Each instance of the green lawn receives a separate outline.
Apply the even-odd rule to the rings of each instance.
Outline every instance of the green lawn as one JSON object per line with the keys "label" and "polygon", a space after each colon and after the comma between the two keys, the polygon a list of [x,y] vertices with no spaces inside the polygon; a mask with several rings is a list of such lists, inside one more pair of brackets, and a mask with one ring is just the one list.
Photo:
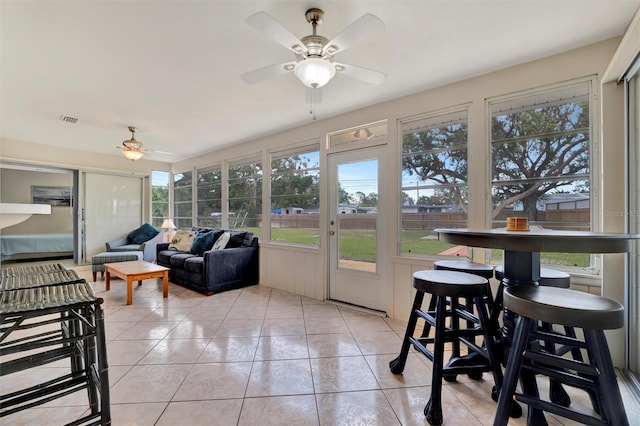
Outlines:
{"label": "green lawn", "polygon": [[[376,250],[374,238],[375,234],[374,230],[341,230],[340,235],[340,243],[341,259],[371,262],[375,260]],[[402,231],[402,253],[421,254],[436,254],[454,246],[453,245],[441,242],[433,238],[434,234],[426,231]],[[273,240],[279,241],[311,245],[319,244],[319,229],[305,229],[275,228],[271,230]],[[542,253],[541,260],[543,264],[551,266],[556,265],[583,267],[589,266],[589,254],[579,253]],[[492,250],[491,261],[497,263],[501,263],[503,254],[501,250]],[[242,228],[253,232],[258,236],[259,228]]]}

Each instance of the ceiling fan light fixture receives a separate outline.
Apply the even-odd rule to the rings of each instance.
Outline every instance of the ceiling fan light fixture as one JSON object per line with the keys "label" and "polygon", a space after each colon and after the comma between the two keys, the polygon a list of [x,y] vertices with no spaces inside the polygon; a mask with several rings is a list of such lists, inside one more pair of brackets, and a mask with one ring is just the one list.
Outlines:
{"label": "ceiling fan light fixture", "polygon": [[144,155],[144,153],[145,152],[132,149],[123,149],[122,151],[124,156],[128,159],[134,161],[141,159]]}
{"label": "ceiling fan light fixture", "polygon": [[134,161],[141,159],[145,155],[145,150],[142,143],[135,139],[135,132],[137,131],[137,127],[133,126],[129,126],[128,128],[131,133],[131,139],[125,140],[120,148],[124,156],[128,159]]}
{"label": "ceiling fan light fixture", "polygon": [[334,64],[324,59],[311,57],[297,63],[294,70],[296,77],[306,86],[312,88],[319,88],[325,85],[335,76],[336,70]]}

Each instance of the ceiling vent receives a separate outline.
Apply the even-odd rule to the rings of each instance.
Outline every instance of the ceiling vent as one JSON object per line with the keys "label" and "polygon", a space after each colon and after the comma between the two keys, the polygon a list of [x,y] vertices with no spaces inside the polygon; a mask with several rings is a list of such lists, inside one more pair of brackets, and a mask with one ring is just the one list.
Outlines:
{"label": "ceiling vent", "polygon": [[59,117],[61,121],[73,124],[75,124],[77,123],[79,119],[75,117],[67,116],[63,115]]}

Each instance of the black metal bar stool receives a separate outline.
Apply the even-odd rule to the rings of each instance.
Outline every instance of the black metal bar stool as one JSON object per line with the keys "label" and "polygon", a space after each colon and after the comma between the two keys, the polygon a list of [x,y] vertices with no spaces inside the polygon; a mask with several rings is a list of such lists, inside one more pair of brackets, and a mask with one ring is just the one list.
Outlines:
{"label": "black metal bar stool", "polygon": [[[399,356],[389,363],[392,374],[399,374],[403,372],[411,344],[433,362],[431,396],[424,410],[427,421],[433,425],[442,424],[441,390],[443,376],[461,374],[480,375],[484,372],[491,371],[498,389],[502,382],[502,372],[496,357],[497,353],[494,340],[495,331],[490,329],[488,307],[486,302],[489,291],[488,279],[475,275],[462,272],[443,270],[425,270],[415,272],[413,276],[413,286],[416,292],[404,339]],[[456,342],[464,343],[470,353],[479,354],[482,362],[475,364],[466,363],[462,365],[443,365],[444,349],[445,342]],[[422,336],[415,339],[414,332],[419,318],[425,320],[425,326],[435,326],[435,337]],[[472,300],[477,313],[466,310],[466,305],[447,304],[447,298],[451,299],[464,298]],[[445,326],[446,317],[456,317],[473,323],[473,327],[460,328],[459,321],[450,324],[459,324],[457,328]],[[425,292],[431,294],[430,310],[425,311],[421,310]],[[484,346],[476,345],[473,339],[477,336],[484,336]],[[433,349],[428,349],[431,344]]]}
{"label": "black metal bar stool", "polygon": [[[571,278],[569,274],[564,272],[548,268],[541,268],[540,275],[539,285],[560,288],[570,288],[571,282]],[[550,384],[549,393],[551,401],[567,407],[571,405],[571,399],[558,380],[551,379]],[[545,349],[551,353],[561,356],[570,352],[574,360],[583,362],[582,354],[579,347],[573,347],[569,345],[562,345],[557,347],[551,342],[545,342]],[[501,286],[498,291],[502,293],[503,266],[495,267],[495,273],[496,279],[500,280]],[[564,326],[564,335],[576,339],[575,328],[568,326]],[[542,321],[541,326],[544,331],[549,332],[554,332],[552,324]],[[591,393],[591,397],[594,409],[599,410],[597,401]],[[502,303],[502,297],[500,294],[500,303]]]}
{"label": "black metal bar stool", "polygon": [[[547,425],[543,412],[549,412],[588,425],[629,425],[618,386],[612,361],[603,330],[622,328],[624,321],[624,308],[618,303],[608,299],[590,294],[562,288],[539,286],[512,286],[504,290],[504,307],[518,316],[513,339],[506,365],[505,377],[499,399],[494,426],[507,425],[510,404],[513,398],[529,405],[527,425]],[[577,411],[540,398],[535,378],[537,374],[544,375],[559,381],[566,385],[582,389],[596,395],[599,403],[599,417]],[[543,342],[548,342],[586,349],[588,362],[565,358],[545,350]],[[543,320],[548,323],[583,329],[584,340],[547,332],[538,327],[538,322]],[[522,393],[516,393],[516,387],[519,376],[523,385]]]}
{"label": "black metal bar stool", "polygon": [[[434,269],[439,270],[448,270],[468,273],[480,276],[487,279],[493,278],[494,274],[494,269],[492,265],[474,262],[466,260],[440,260],[434,262]],[[460,341],[456,339],[452,343],[452,354],[449,361],[449,366],[463,365],[466,363],[476,364],[482,361],[482,357],[476,353],[472,352],[461,358],[460,346]],[[485,301],[488,305],[489,313],[493,307],[493,296],[489,286]],[[468,312],[473,312],[474,303],[472,298],[465,298],[465,304]],[[450,298],[448,303],[452,305],[451,310],[458,309],[459,302],[458,298]],[[454,315],[451,319],[452,323],[451,327],[455,329],[459,329],[459,317]],[[444,380],[452,382],[456,380],[456,374],[450,375],[443,375]],[[482,373],[475,373],[468,376],[476,381],[482,379]],[[431,327],[427,324],[423,330],[423,337],[427,337]],[[433,297],[430,302],[429,311],[434,309],[435,300]],[[475,327],[473,321],[467,321],[467,328]]]}

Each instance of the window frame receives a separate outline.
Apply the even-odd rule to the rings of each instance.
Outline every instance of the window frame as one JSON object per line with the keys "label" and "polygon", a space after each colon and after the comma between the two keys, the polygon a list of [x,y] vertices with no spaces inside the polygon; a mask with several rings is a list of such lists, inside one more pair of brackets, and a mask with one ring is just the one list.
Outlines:
{"label": "window frame", "polygon": [[[278,244],[314,248],[320,248],[320,227],[321,195],[320,187],[321,183],[321,175],[320,171],[321,165],[321,147],[319,139],[314,141],[303,143],[292,148],[270,151],[268,154],[269,168],[268,191],[267,199],[269,203],[268,213],[269,211],[268,228],[269,242]],[[273,212],[274,207],[273,198],[273,160],[294,156],[317,153],[318,162],[315,166],[300,170],[304,172],[316,171],[317,177],[316,187],[317,191],[316,197],[318,201],[317,206],[317,213],[315,213],[315,221],[317,225],[317,237],[314,243],[295,242],[284,239],[274,239],[273,234]],[[291,173],[285,172],[276,176],[282,176]],[[306,197],[304,194],[300,197]]]}
{"label": "window frame", "polygon": [[[527,99],[536,96],[543,96],[564,90],[568,90],[574,87],[585,86],[587,90],[587,96],[589,126],[588,130],[589,138],[589,200],[590,205],[589,212],[589,222],[590,230],[600,230],[601,218],[597,208],[600,203],[600,183],[598,179],[600,175],[600,154],[598,149],[600,145],[599,111],[597,102],[599,94],[597,76],[591,75],[583,77],[519,91],[486,99],[485,104],[487,173],[487,228],[496,225],[493,219],[493,173],[494,165],[492,153],[493,142],[491,129],[493,117],[491,106],[495,104]],[[558,264],[551,264],[544,262],[543,253],[541,253],[543,267],[551,266],[555,269],[563,270],[577,276],[592,277],[600,275],[600,254],[590,254],[588,266],[574,266]],[[491,253],[486,254],[491,258]],[[561,102],[562,99],[553,102]],[[553,179],[560,179],[558,176]]]}
{"label": "window frame", "polygon": [[[233,229],[250,229],[257,238],[261,236],[263,217],[264,172],[263,159],[261,154],[253,154],[255,155],[225,161],[224,184],[226,188],[225,196],[223,202],[226,207],[227,218],[223,218],[223,224],[226,223],[228,228]],[[232,207],[233,202],[251,198],[245,197],[232,197],[231,185],[236,178],[231,178],[231,174],[234,168],[246,166],[253,167],[253,177],[257,183],[256,186],[256,194],[254,200],[256,207],[255,211],[256,216],[247,218],[246,216],[241,218],[236,209]],[[247,219],[251,222],[253,222],[253,226],[248,226],[244,223]],[[255,172],[259,169],[259,173]]]}
{"label": "window frame", "polygon": [[[398,148],[398,181],[399,195],[397,235],[397,255],[404,257],[445,258],[453,256],[460,256],[471,257],[471,249],[467,248],[461,253],[442,254],[442,249],[439,253],[413,251],[409,249],[405,250],[404,229],[405,222],[404,217],[404,195],[407,190],[417,191],[417,195],[421,191],[431,191],[438,188],[443,189],[457,187],[466,188],[467,198],[466,208],[469,207],[469,149],[471,114],[469,103],[440,109],[402,118],[397,120]],[[443,184],[430,184],[426,182],[410,186],[404,185],[404,158],[408,155],[405,154],[404,137],[405,133],[412,129],[403,129],[407,124],[420,122],[433,123],[426,126],[425,130],[441,128],[466,121],[466,141],[464,145],[457,145],[442,149],[433,149],[432,152],[442,152],[455,151],[466,150],[465,158],[467,170],[467,174],[465,183]],[[469,221],[469,216],[467,212],[464,223],[457,221],[433,226],[433,228],[442,227],[466,227]],[[443,249],[454,247],[453,245],[442,243]],[[420,196],[415,202],[418,209]],[[434,239],[436,234],[431,229]],[[429,232],[428,227],[424,232]],[[422,221],[423,224],[428,222]]]}
{"label": "window frame", "polygon": [[[182,229],[184,230],[193,228],[194,204],[194,199],[193,170],[189,170],[181,172],[172,173],[172,186],[174,223],[178,229]],[[175,177],[179,175],[186,175],[190,175],[190,185],[178,185],[176,188],[176,182]],[[189,200],[179,200],[180,197],[176,197],[176,192],[183,188],[189,188],[189,191],[184,191],[190,193],[190,196]],[[180,215],[182,208],[180,207],[189,205],[191,213],[189,216]]]}
{"label": "window frame", "polygon": [[[201,167],[196,169],[195,178],[195,204],[194,208],[195,218],[195,222],[197,226],[218,228],[223,228],[223,200],[222,189],[224,185],[223,172],[221,163],[217,163],[209,166]],[[215,176],[216,172],[218,175],[219,182],[205,185],[210,186],[214,189],[218,189],[217,193],[220,197],[216,197],[204,199],[200,198],[200,194],[205,184],[201,184],[201,177],[205,174],[211,174]],[[217,203],[219,207],[217,212],[213,212],[209,212],[209,216],[201,216],[200,204],[206,202]],[[220,214],[214,216],[215,213]]]}
{"label": "window frame", "polygon": [[[151,170],[151,216],[151,224],[155,227],[159,229],[165,219],[171,218],[171,198],[172,193],[170,184],[171,180],[171,174],[169,171],[159,170]],[[166,188],[166,200],[155,199],[155,193],[154,188]],[[166,204],[166,208],[163,212],[162,216],[154,216],[155,207],[160,204]],[[167,175],[166,176],[166,185],[154,185],[160,178],[159,174]]]}

